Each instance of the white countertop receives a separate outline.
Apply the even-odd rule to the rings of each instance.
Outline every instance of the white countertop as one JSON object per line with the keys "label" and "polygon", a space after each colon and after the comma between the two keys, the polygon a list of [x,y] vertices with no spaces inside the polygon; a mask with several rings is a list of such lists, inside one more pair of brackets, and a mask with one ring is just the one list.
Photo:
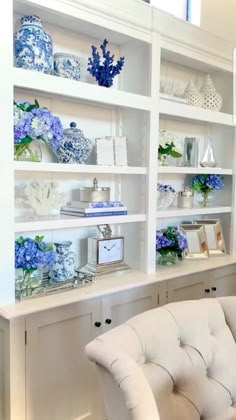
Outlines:
{"label": "white countertop", "polygon": [[48,296],[40,297],[18,302],[0,308],[0,316],[6,319],[10,319],[28,315],[33,313],[66,305],[89,299],[99,298],[113,293],[120,292],[134,288],[148,285],[192,274],[224,267],[229,265],[236,264],[236,257],[227,256],[223,257],[210,258],[207,260],[189,261],[185,261],[169,267],[158,266],[158,271],[153,274],[148,274],[131,270],[127,272],[123,271],[97,278],[96,282],[91,286],[68,291]]}

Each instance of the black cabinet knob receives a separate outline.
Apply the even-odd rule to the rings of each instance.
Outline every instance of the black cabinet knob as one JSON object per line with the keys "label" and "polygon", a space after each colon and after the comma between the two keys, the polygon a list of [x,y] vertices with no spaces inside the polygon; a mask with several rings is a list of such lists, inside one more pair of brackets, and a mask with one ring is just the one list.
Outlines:
{"label": "black cabinet knob", "polygon": [[110,319],[106,319],[105,322],[106,324],[110,325],[112,322],[112,320]]}
{"label": "black cabinet knob", "polygon": [[210,293],[210,289],[205,289],[205,293]]}
{"label": "black cabinet knob", "polygon": [[212,291],[216,291],[218,289],[216,287],[212,287]]}
{"label": "black cabinet knob", "polygon": [[95,322],[94,326],[95,325],[98,329],[101,325],[101,322]]}

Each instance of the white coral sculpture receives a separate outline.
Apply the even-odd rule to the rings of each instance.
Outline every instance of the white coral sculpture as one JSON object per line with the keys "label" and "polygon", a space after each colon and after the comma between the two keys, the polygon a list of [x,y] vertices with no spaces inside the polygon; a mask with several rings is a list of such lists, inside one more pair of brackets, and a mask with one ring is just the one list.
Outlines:
{"label": "white coral sculpture", "polygon": [[28,184],[24,188],[23,194],[20,201],[29,206],[33,209],[35,215],[40,216],[47,216],[52,215],[55,211],[60,209],[63,204],[65,203],[65,199],[64,194],[58,191],[58,185],[52,182],[48,183],[41,183],[37,181],[33,181],[32,183]]}

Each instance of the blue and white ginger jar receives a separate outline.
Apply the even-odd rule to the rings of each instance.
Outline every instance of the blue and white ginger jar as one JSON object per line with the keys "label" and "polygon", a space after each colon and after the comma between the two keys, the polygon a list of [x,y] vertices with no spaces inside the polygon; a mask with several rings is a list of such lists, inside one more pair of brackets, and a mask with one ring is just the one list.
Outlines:
{"label": "blue and white ginger jar", "polygon": [[44,31],[40,18],[34,15],[27,15],[21,18],[21,26],[17,33],[14,36],[14,41],[15,63],[16,67],[33,70],[49,74],[53,71],[53,45],[52,41],[51,36]]}
{"label": "blue and white ginger jar", "polygon": [[79,58],[75,55],[64,53],[58,53],[54,54],[54,71],[55,75],[79,81],[80,79],[80,63]]}
{"label": "blue and white ginger jar", "polygon": [[70,250],[72,243],[71,241],[61,241],[63,242],[58,242],[54,243],[55,249],[55,262],[52,271],[52,279],[57,282],[62,282],[70,280],[74,278],[75,274],[75,253]]}
{"label": "blue and white ginger jar", "polygon": [[88,158],[92,150],[93,146],[91,140],[85,137],[82,130],[76,128],[76,123],[71,121],[70,126],[71,127],[64,130],[64,136],[59,149],[55,152],[60,163],[64,163],[73,164],[75,163],[84,164]]}

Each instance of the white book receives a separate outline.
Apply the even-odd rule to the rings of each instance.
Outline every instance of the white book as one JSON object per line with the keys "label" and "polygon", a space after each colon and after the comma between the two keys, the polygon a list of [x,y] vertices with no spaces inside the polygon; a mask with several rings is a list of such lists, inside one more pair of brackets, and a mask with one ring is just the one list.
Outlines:
{"label": "white book", "polygon": [[68,206],[63,206],[61,209],[62,211],[84,213],[95,213],[114,212],[123,211],[127,211],[127,207],[115,207],[97,208],[83,208]]}

